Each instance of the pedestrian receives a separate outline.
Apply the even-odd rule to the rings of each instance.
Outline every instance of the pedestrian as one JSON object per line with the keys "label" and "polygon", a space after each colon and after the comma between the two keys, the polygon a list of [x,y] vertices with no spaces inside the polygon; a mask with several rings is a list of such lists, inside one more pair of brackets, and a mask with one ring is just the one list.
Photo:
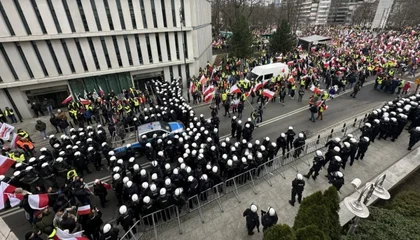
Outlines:
{"label": "pedestrian", "polygon": [[293,150],[293,144],[294,138],[296,134],[293,130],[293,127],[291,126],[289,126],[288,131],[284,134],[286,134],[287,145],[287,149],[289,152],[292,148]]}
{"label": "pedestrian", "polygon": [[407,150],[412,150],[412,148],[420,139],[420,127],[417,127],[410,130],[410,132],[409,145]]}
{"label": "pedestrian", "polygon": [[107,192],[107,188],[105,187],[110,185],[104,185],[106,184],[102,182],[98,179],[97,178],[94,182],[94,194],[99,197],[101,206],[103,208],[105,208],[105,203],[107,202],[106,197],[108,193]]}
{"label": "pedestrian", "polygon": [[52,114],[53,112],[53,108],[51,98],[50,100],[46,98],[44,98],[43,104],[42,104],[45,109],[46,109],[49,114]]}
{"label": "pedestrian", "polygon": [[296,194],[298,198],[298,202],[301,203],[302,199],[302,194],[304,189],[305,183],[302,174],[297,173],[296,178],[292,181],[291,200],[289,200],[289,203],[293,206],[294,206],[296,199]]}
{"label": "pedestrian", "polygon": [[310,119],[308,120],[311,120],[313,122],[317,121],[315,119],[315,115],[318,111],[318,107],[314,104],[312,106],[311,104],[309,109],[311,116],[310,114]]}
{"label": "pedestrian", "polygon": [[263,117],[263,110],[262,106],[259,106],[258,111],[257,109],[257,114],[256,123],[261,123],[263,120],[262,115]]}
{"label": "pedestrian", "polygon": [[357,94],[360,90],[360,82],[356,83],[356,84],[353,89],[353,91],[350,95],[350,97],[351,97],[355,98]]}
{"label": "pedestrian", "polygon": [[280,88],[278,95],[279,93],[279,103],[282,103],[283,107],[285,104],[285,99],[287,92],[285,87],[283,86],[282,85],[281,90]]}
{"label": "pedestrian", "polygon": [[31,108],[34,112],[37,119],[39,117],[39,113],[43,115],[41,116],[44,116],[44,111],[43,113],[41,105],[35,102],[32,102],[31,107]]}
{"label": "pedestrian", "polygon": [[52,113],[50,115],[50,121],[51,125],[53,125],[56,131],[56,135],[57,134],[61,131],[59,131],[59,127],[58,125],[60,120]]}
{"label": "pedestrian", "polygon": [[313,180],[317,180],[316,179],[319,174],[319,172],[324,164],[325,159],[324,161],[323,153],[319,150],[317,150],[314,157],[313,162],[313,164],[308,173],[309,174],[303,175],[306,178],[310,178],[308,177],[312,176]]}
{"label": "pedestrian", "polygon": [[298,93],[299,97],[298,98],[298,102],[302,102],[302,99],[305,93],[305,90],[303,86],[302,85],[299,89]]}
{"label": "pedestrian", "polygon": [[275,225],[278,221],[278,217],[275,210],[271,207],[269,207],[266,212],[262,210],[261,211],[261,223],[263,227],[263,231],[264,231],[270,227]]}
{"label": "pedestrian", "polygon": [[46,125],[43,121],[39,120],[37,120],[37,122],[35,126],[35,129],[40,132],[42,138],[45,140],[47,139],[46,126]]}
{"label": "pedestrian", "polygon": [[253,228],[257,228],[257,231],[260,232],[259,227],[260,223],[259,221],[259,217],[257,211],[258,211],[258,207],[253,203],[252,203],[249,208],[246,209],[243,214],[243,217],[246,217],[246,227],[248,231],[248,235],[252,235],[254,234],[253,230],[255,229]]}
{"label": "pedestrian", "polygon": [[4,111],[4,113],[3,111],[5,117],[9,117],[9,119],[10,119],[12,123],[17,123],[17,121],[15,115],[14,110],[8,107],[6,107]]}
{"label": "pedestrian", "polygon": [[324,102],[319,106],[318,111],[318,115],[316,119],[319,120],[317,119],[323,120],[323,112],[325,111],[326,107]]}

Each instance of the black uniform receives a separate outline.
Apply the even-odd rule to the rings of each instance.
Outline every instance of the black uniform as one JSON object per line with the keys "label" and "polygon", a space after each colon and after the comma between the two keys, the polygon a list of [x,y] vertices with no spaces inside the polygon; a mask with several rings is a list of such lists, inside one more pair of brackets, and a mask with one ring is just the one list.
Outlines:
{"label": "black uniform", "polygon": [[420,131],[416,130],[416,128],[414,128],[410,130],[410,132],[409,145],[408,150],[411,150],[414,145],[420,140]]}
{"label": "black uniform", "polygon": [[259,233],[259,224],[260,226],[259,218],[258,214],[256,212],[252,212],[249,208],[245,210],[243,214],[243,217],[246,217],[246,226],[248,231],[248,235],[253,235],[254,233],[253,231],[256,226],[257,229]]}
{"label": "black uniform", "polygon": [[296,200],[296,194],[298,197],[298,202],[301,203],[302,197],[302,193],[304,189],[305,183],[305,181],[304,180],[300,180],[296,178],[292,181],[291,199],[289,202],[293,207]]}
{"label": "black uniform", "polygon": [[355,159],[358,160],[360,156],[361,161],[362,160],[363,160],[365,154],[369,146],[370,142],[365,141],[363,137],[359,142],[358,147],[358,151]]}
{"label": "black uniform", "polygon": [[[319,172],[324,164],[324,160],[325,161],[323,156],[317,157],[319,156],[315,156],[313,160],[313,164],[309,171],[307,175],[303,175],[305,176],[303,177],[310,178],[308,177],[312,175],[312,177],[315,181],[319,173]],[[314,173],[313,175],[311,174]]]}
{"label": "black uniform", "polygon": [[262,214],[261,218],[261,222],[263,226],[263,231],[264,231],[268,228],[278,223],[278,217],[276,213],[275,212],[274,216],[270,216],[269,213],[266,212],[261,210],[261,214]]}

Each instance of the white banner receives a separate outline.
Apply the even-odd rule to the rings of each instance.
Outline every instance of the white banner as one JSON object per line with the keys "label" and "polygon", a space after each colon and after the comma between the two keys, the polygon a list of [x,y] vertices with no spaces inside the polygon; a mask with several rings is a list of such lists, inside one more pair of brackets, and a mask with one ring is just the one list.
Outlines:
{"label": "white banner", "polygon": [[9,140],[10,136],[10,135],[13,131],[15,128],[15,127],[6,123],[2,123],[0,129],[0,138],[4,140]]}

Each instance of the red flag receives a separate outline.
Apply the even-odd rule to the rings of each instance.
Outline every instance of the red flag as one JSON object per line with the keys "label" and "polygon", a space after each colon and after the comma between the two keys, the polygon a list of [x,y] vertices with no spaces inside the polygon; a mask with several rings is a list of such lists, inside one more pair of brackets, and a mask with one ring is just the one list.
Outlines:
{"label": "red flag", "polygon": [[62,101],[63,106],[64,105],[73,100],[73,99],[72,95],[70,95]]}
{"label": "red flag", "polygon": [[91,209],[90,205],[83,205],[85,206],[81,206],[77,208],[77,215],[82,216],[80,215],[85,215],[90,214],[91,210]]}
{"label": "red flag", "polygon": [[192,94],[195,92],[196,88],[195,87],[195,83],[194,85],[193,81],[190,82],[189,92]]}
{"label": "red flag", "polygon": [[253,85],[249,91],[245,93],[246,98],[247,97],[254,91],[254,87]]}
{"label": "red flag", "polygon": [[269,98],[267,99],[271,99],[274,95],[275,93],[267,89],[264,89],[263,92],[263,96]]}
{"label": "red flag", "polygon": [[49,199],[48,194],[37,194],[35,195],[29,195],[28,200],[28,202],[31,208],[35,210],[42,210],[48,207],[49,201]]}
{"label": "red flag", "polygon": [[102,88],[100,87],[102,86],[98,86],[99,88],[99,94],[102,98],[105,94]]}
{"label": "red flag", "polygon": [[253,89],[254,92],[258,91],[259,89],[263,87],[263,83],[261,82],[260,82],[256,84]]}
{"label": "red flag", "polygon": [[6,193],[7,196],[9,200],[10,206],[13,207],[18,206],[22,200],[23,200],[24,196],[23,194],[16,194]]}
{"label": "red flag", "polygon": [[76,232],[74,233],[69,233],[69,231],[67,230],[63,230],[59,228],[56,228],[56,235],[54,236],[54,240],[88,240],[88,238],[82,237],[82,235],[83,231]]}
{"label": "red flag", "polygon": [[203,75],[205,74],[203,74],[200,79],[200,83],[203,87],[204,85],[205,84],[207,80],[205,76]]}
{"label": "red flag", "polygon": [[237,84],[236,84],[234,85],[230,88],[230,94],[239,93],[242,91],[237,87]]}
{"label": "red flag", "polygon": [[206,98],[204,99],[206,103],[210,102],[213,98],[214,96],[214,92],[211,93],[204,97]]}
{"label": "red flag", "polygon": [[0,156],[0,175],[4,175],[13,165],[15,162],[15,161],[5,156],[1,155]]}
{"label": "red flag", "polygon": [[5,208],[5,203],[8,199],[8,193],[14,193],[16,187],[13,186],[7,183],[3,182],[1,182],[0,185],[0,210]]}
{"label": "red flag", "polygon": [[289,61],[287,64],[290,66],[293,66],[294,64],[294,62],[293,61]]}

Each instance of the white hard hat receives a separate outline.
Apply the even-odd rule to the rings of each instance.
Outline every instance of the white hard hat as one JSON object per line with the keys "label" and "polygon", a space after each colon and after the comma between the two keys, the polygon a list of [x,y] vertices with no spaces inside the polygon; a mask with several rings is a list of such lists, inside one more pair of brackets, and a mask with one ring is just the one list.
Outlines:
{"label": "white hard hat", "polygon": [[175,189],[175,195],[178,196],[182,193],[182,188],[179,188]]}
{"label": "white hard hat", "polygon": [[152,183],[150,186],[150,190],[152,191],[156,191],[157,187],[156,184]]}
{"label": "white hard hat", "polygon": [[108,223],[106,224],[105,224],[103,228],[103,232],[104,234],[108,233],[111,229],[112,228],[110,224]]}
{"label": "white hard hat", "polygon": [[341,139],[337,137],[333,140],[338,143],[339,141],[340,143]]}
{"label": "white hard hat", "polygon": [[255,213],[258,211],[258,207],[254,204],[251,204],[250,206],[250,210]]}
{"label": "white hard hat", "polygon": [[171,184],[171,180],[172,179],[168,178],[166,179],[165,180],[165,185],[170,185]]}
{"label": "white hard hat", "polygon": [[147,189],[149,186],[150,185],[146,182],[143,182],[142,184],[142,188]]}
{"label": "white hard hat", "polygon": [[138,201],[138,195],[137,194],[133,194],[131,198],[131,199],[133,202]]}
{"label": "white hard hat", "polygon": [[124,185],[125,184],[130,180],[129,177],[124,177],[123,180]]}
{"label": "white hard hat", "polygon": [[194,179],[194,177],[193,176],[189,176],[188,178],[188,182],[192,182]]}
{"label": "white hard hat", "polygon": [[350,147],[350,143],[346,142],[344,142],[344,147],[345,145],[348,149]]}
{"label": "white hard hat", "polygon": [[48,162],[44,162],[41,166],[43,168],[47,167],[49,165]]}

